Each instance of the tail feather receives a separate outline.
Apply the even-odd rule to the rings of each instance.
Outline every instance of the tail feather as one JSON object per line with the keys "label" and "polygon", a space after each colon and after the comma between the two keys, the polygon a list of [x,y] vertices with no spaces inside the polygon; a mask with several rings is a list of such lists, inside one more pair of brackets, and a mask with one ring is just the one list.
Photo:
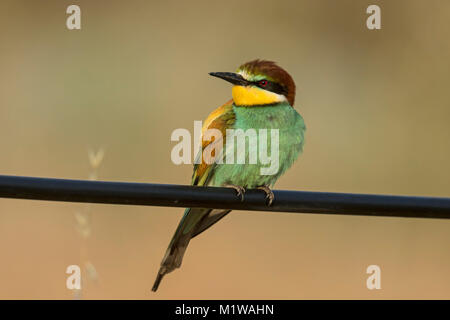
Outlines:
{"label": "tail feather", "polygon": [[192,236],[192,231],[193,227],[190,225],[194,224],[195,225],[198,221],[198,216],[192,214],[190,209],[186,209],[185,213],[178,226],[161,263],[161,265],[153,286],[152,289],[155,293],[158,288],[163,277],[177,268],[181,267],[182,260],[190,240]]}
{"label": "tail feather", "polygon": [[176,241],[172,241],[171,244],[167,250],[165,255],[161,263],[161,267],[160,268],[153,286],[152,291],[156,291],[163,277],[167,274],[180,267],[186,250],[190,240],[190,235],[183,235],[182,237],[178,237],[174,239]]}
{"label": "tail feather", "polygon": [[155,280],[155,281],[151,291],[156,292],[162,280],[165,275],[180,267],[185,253],[189,243],[192,238],[205,230],[220,219],[230,211],[219,210],[205,209],[198,208],[200,209],[186,209],[185,213],[178,226],[166,252]]}
{"label": "tail feather", "polygon": [[156,279],[153,285],[152,290],[154,292],[156,292],[159,286],[161,281],[165,274],[165,273],[160,270],[157,275]]}

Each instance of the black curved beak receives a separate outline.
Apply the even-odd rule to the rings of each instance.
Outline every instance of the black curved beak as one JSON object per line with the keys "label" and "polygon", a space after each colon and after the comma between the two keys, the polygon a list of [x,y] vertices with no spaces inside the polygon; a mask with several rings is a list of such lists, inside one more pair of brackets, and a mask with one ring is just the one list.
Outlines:
{"label": "black curved beak", "polygon": [[248,85],[248,81],[243,78],[240,74],[228,72],[210,72],[209,75],[220,78],[229,82],[233,84],[238,85],[244,86]]}

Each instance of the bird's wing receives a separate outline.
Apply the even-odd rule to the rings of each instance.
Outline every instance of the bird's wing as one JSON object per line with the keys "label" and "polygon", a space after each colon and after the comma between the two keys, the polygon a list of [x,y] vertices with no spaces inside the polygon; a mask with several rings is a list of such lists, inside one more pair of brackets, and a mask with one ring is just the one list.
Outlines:
{"label": "bird's wing", "polygon": [[[222,216],[230,211],[223,212],[223,210],[217,210],[197,208],[187,208],[178,227],[185,234],[192,234],[196,235],[205,230],[220,218],[212,218],[217,214],[222,214]],[[205,121],[202,128],[202,137],[207,129],[217,129],[221,131],[223,139],[226,140],[226,129],[231,127],[234,123],[235,115],[232,107],[233,101],[229,101],[212,112]],[[192,185],[201,186],[207,186],[214,174],[215,161],[208,164],[202,157],[202,162],[195,165],[192,180]],[[197,158],[202,156],[203,151],[208,145],[216,144],[217,146],[216,150],[219,151],[222,145],[222,140],[204,141],[202,140],[202,149]],[[221,152],[216,152],[216,157]]]}
{"label": "bird's wing", "polygon": [[[215,158],[219,155],[226,142],[226,130],[232,127],[235,121],[235,116],[232,105],[233,105],[233,100],[229,101],[212,112],[205,121],[202,130],[202,137],[207,129],[218,129],[222,134],[222,140],[204,141],[202,140],[202,151],[197,155],[197,159],[202,156],[203,150],[208,146],[215,148]],[[214,170],[216,163],[209,161],[209,164],[202,158],[202,162],[194,166],[194,170],[192,180],[192,185],[204,186],[208,185],[215,171]],[[229,210],[211,209],[207,215],[201,218],[201,221],[196,221],[196,226],[192,237],[196,236],[204,231],[214,224],[231,211]],[[186,212],[187,215],[190,212]]]}
{"label": "bird's wing", "polygon": [[220,220],[230,212],[232,210],[226,209],[209,209],[208,215],[203,218],[203,219],[197,226],[194,233],[192,234],[191,238],[193,238],[201,233],[206,230],[214,224]]}
{"label": "bird's wing", "polygon": [[[226,130],[232,127],[235,121],[235,114],[233,110],[233,100],[229,101],[212,112],[204,122],[202,129],[202,147],[196,159],[192,179],[192,185],[203,186],[208,185],[214,173],[215,162],[215,158],[206,161],[203,157],[203,152],[208,146],[215,151],[210,155],[217,158],[226,142]],[[222,135],[222,139],[203,141],[203,137],[207,129],[216,129],[220,131]],[[202,162],[198,161],[202,156]]]}
{"label": "bird's wing", "polygon": [[[204,231],[227,214],[231,210],[223,210],[203,208],[187,208],[174,234],[162,262],[152,290],[156,291],[164,275],[175,269],[180,267],[185,251],[191,238]],[[235,115],[232,106],[234,101],[230,100],[210,114],[204,123],[202,130],[202,137],[207,129],[218,129],[222,134],[222,139],[215,140],[202,142],[202,150],[197,157],[202,157],[201,163],[195,164],[192,180],[192,185],[203,186],[208,185],[214,173],[215,161],[205,162],[202,155],[204,149],[208,146],[216,144],[214,158],[220,154],[221,148],[225,144],[226,134],[226,129],[231,127],[234,123],[235,119]]]}

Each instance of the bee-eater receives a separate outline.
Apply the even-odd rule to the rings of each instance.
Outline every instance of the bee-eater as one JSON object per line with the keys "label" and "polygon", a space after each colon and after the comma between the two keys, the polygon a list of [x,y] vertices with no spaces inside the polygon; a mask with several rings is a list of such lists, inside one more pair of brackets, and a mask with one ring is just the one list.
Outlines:
{"label": "bee-eater", "polygon": [[[232,99],[212,112],[203,123],[202,136],[207,129],[219,129],[223,136],[222,150],[226,150],[226,129],[256,129],[277,129],[279,137],[278,144],[278,171],[269,175],[261,175],[262,164],[236,163],[204,161],[203,157],[199,164],[195,164],[192,180],[192,185],[201,186],[225,186],[234,188],[242,198],[246,188],[259,188],[265,192],[270,204],[274,198],[271,188],[276,181],[295,161],[303,149],[305,127],[303,117],[293,108],[296,88],[293,78],[287,72],[272,61],[260,60],[254,60],[240,66],[236,73],[224,72],[214,72],[209,75],[223,79],[233,84],[232,91]],[[152,291],[156,291],[164,275],[180,267],[184,254],[191,239],[207,229],[231,211],[229,210],[194,208],[187,208],[178,226],[161,263]],[[211,141],[202,141],[202,150],[216,140]],[[247,158],[249,150],[244,150]]]}

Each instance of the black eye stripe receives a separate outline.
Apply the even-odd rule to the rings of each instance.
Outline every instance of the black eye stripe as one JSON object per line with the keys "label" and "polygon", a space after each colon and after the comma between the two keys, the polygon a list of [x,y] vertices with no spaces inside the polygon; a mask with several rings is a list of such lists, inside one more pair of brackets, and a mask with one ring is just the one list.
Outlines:
{"label": "black eye stripe", "polygon": [[285,95],[287,94],[287,90],[282,86],[279,84],[278,83],[266,80],[267,82],[268,83],[264,85],[260,84],[260,81],[253,82],[254,85],[269,91],[279,94]]}

